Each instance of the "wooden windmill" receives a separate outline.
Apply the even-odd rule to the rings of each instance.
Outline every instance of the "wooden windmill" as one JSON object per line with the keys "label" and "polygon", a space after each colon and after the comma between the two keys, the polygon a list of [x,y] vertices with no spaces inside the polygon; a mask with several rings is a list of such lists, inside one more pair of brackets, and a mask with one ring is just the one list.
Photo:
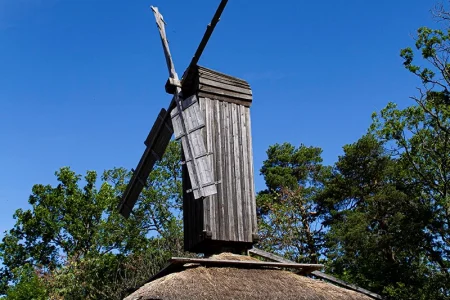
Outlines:
{"label": "wooden windmill", "polygon": [[253,169],[253,162],[250,117],[249,107],[252,101],[252,94],[249,84],[243,80],[199,66],[198,61],[228,1],[222,0],[189,66],[180,81],[175,70],[165,32],[165,23],[162,16],[156,7],[152,7],[160,35],[169,72],[169,78],[165,86],[166,92],[174,95],[167,110],[162,108],[145,142],[146,149],[126,189],[118,209],[123,216],[128,217],[141,192],[156,161],[161,159],[173,133],[176,140],[181,140],[182,148],[183,209],[184,225],[184,240],[185,250],[200,253],[213,253],[223,251],[239,252],[250,248],[257,240],[256,208]]}

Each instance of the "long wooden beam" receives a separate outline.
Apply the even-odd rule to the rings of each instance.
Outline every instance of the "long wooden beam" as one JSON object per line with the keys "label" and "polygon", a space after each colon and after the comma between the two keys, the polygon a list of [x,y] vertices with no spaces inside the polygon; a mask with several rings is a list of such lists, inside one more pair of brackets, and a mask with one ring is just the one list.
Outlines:
{"label": "long wooden beam", "polygon": [[[205,48],[209,40],[213,33],[216,26],[220,20],[220,18],[229,0],[221,0],[221,1],[211,21],[207,26],[206,30],[192,59],[181,78],[181,83],[188,76],[189,72],[192,68],[196,67]],[[166,91],[170,94],[175,94],[175,87],[171,83],[169,78],[166,84]],[[169,106],[169,111],[170,113],[170,108],[174,108],[171,106]]]}
{"label": "long wooden beam", "polygon": [[241,261],[235,260],[219,260],[215,259],[193,258],[188,258],[174,257],[170,259],[170,262],[180,264],[193,263],[197,263],[201,265],[218,266],[229,266],[262,267],[275,267],[297,269],[313,269],[317,270],[322,268],[325,266],[321,264],[303,264],[292,262],[288,263],[282,262],[268,262],[252,260],[245,260]]}
{"label": "long wooden beam", "polygon": [[217,9],[210,24],[208,24],[207,28],[201,41],[190,63],[188,68],[197,65],[197,64],[210,38],[216,26],[220,19],[221,15],[225,8],[227,4],[228,0],[222,0]]}
{"label": "long wooden beam", "polygon": [[162,108],[144,144],[147,146],[129,182],[118,206],[119,213],[126,218],[129,217],[135,204],[136,203],[141,192],[146,185],[148,177],[155,163],[162,158],[172,136],[173,130],[170,117],[166,119],[167,111]]}
{"label": "long wooden beam", "polygon": [[225,267],[246,268],[266,268],[271,267],[292,269],[296,269],[303,273],[308,273],[314,270],[317,270],[323,268],[323,265],[319,264],[302,264],[290,262],[291,263],[271,262],[257,261],[249,260],[251,261],[222,260],[212,259],[194,258],[190,258],[172,257],[167,265],[159,272],[152,277],[148,282],[152,281],[159,278],[163,277],[171,273],[179,271],[183,269],[185,264],[197,264],[203,266]]}

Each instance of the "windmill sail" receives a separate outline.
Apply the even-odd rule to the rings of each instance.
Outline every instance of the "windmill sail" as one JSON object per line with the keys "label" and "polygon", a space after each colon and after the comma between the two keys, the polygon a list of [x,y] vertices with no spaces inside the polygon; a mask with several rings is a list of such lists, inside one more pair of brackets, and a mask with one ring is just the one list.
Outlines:
{"label": "windmill sail", "polygon": [[181,90],[181,84],[178,78],[171,55],[165,31],[165,23],[162,16],[156,7],[152,7],[160,34],[169,73],[169,85],[174,92],[174,107],[171,113],[172,121],[177,139],[181,139],[183,149],[185,156],[192,187],[192,191],[196,199],[212,195],[217,193],[211,165],[212,165],[210,154],[206,150],[205,144],[200,130],[205,126],[205,122],[201,113],[197,99],[193,97],[183,100]]}
{"label": "windmill sail", "polygon": [[146,184],[147,179],[156,161],[160,160],[164,153],[167,147],[173,133],[172,125],[169,118],[166,117],[167,113],[166,109],[161,109],[161,110],[145,142],[144,142],[147,147],[136,169],[133,173],[132,177],[123,195],[122,201],[119,205],[119,212],[125,217],[129,217],[133,207],[137,201],[139,195]]}
{"label": "windmill sail", "polygon": [[[212,170],[211,153],[207,153],[201,130],[205,125],[198,103],[195,98],[189,98],[181,101],[181,83],[176,72],[171,56],[165,30],[165,23],[162,16],[156,7],[152,7],[160,34],[169,73],[169,79],[166,85],[166,91],[174,96],[167,110],[162,109],[145,142],[146,148],[132,177],[126,188],[118,208],[121,214],[126,217],[130,216],[131,211],[144,187],[154,164],[161,159],[173,133],[171,116],[175,122],[177,138],[181,140],[192,185],[192,191],[196,199],[217,193]],[[188,68],[185,73],[187,74],[190,68],[196,65],[225,7],[228,0],[222,0],[216,12],[211,23],[209,24],[200,44]]]}
{"label": "windmill sail", "polygon": [[188,171],[193,193],[195,198],[206,197],[217,193],[216,183],[213,176],[212,165],[212,153],[208,153],[203,138],[202,130],[205,126],[205,122],[198,102],[196,96],[193,96],[181,101],[181,105],[177,105],[171,113],[172,122],[176,139],[181,141],[185,156],[185,161]]}

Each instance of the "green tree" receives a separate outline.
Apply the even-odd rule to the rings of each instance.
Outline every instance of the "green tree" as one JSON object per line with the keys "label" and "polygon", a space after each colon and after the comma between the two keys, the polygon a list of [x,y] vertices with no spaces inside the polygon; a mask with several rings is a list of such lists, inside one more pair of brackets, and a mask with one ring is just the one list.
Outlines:
{"label": "green tree", "polygon": [[[405,178],[420,187],[420,201],[430,208],[432,214],[423,229],[427,234],[427,243],[423,246],[432,267],[446,284],[450,287],[450,134],[450,65],[449,61],[450,49],[450,15],[443,6],[438,6],[434,13],[441,29],[431,29],[426,27],[418,28],[415,49],[407,48],[401,51],[405,67],[421,80],[421,86],[418,90],[418,95],[411,97],[416,104],[400,110],[395,104],[390,103],[378,114],[374,114],[374,122],[371,129],[380,139],[388,144],[392,155],[402,162],[405,167]],[[450,298],[450,289],[446,288],[443,293]],[[420,53],[421,58],[416,59],[416,52]],[[417,60],[425,66],[417,65]]]}
{"label": "green tree", "polygon": [[318,198],[322,213],[325,217],[324,223],[329,229],[326,235],[326,251],[328,271],[347,281],[359,285],[379,294],[396,299],[438,299],[442,295],[437,287],[443,288],[446,286],[439,283],[438,277],[432,267],[424,249],[428,235],[424,230],[427,221],[432,215],[428,206],[420,200],[420,188],[413,182],[406,180],[403,162],[392,158],[384,148],[384,144],[371,135],[366,135],[355,143],[344,147],[344,155],[340,157],[334,168],[332,178],[327,182],[325,190]]}
{"label": "green tree", "polygon": [[48,299],[48,295],[46,287],[40,276],[41,276],[36,269],[27,264],[18,269],[13,270],[16,280],[16,284],[7,291],[6,300],[21,300],[25,299],[36,300],[44,300]]}
{"label": "green tree", "polygon": [[98,182],[96,172],[88,171],[83,179],[66,166],[55,173],[59,184],[55,186],[38,184],[33,187],[29,202],[32,208],[25,210],[19,208],[14,215],[16,224],[5,236],[0,244],[0,260],[3,265],[1,270],[2,284],[0,294],[4,294],[19,286],[13,284],[20,282],[15,271],[28,265],[44,274],[51,293],[60,295],[68,299],[121,299],[127,289],[133,288],[132,284],[140,284],[148,274],[140,274],[146,270],[133,264],[133,260],[150,262],[154,261],[154,265],[147,265],[147,270],[156,271],[170,254],[181,251],[181,186],[180,149],[178,143],[172,141],[163,157],[152,172],[148,181],[148,186],[141,195],[130,218],[126,219],[118,214],[117,206],[131,174],[122,167],[103,172],[102,182]]}
{"label": "green tree", "polygon": [[329,172],[329,168],[322,166],[321,149],[302,145],[297,148],[289,143],[271,145],[266,153],[268,157],[264,162],[261,173],[264,177],[267,186],[266,190],[260,192],[257,196],[260,241],[259,246],[265,249],[275,252],[295,261],[317,263],[322,249],[323,227],[320,223],[320,217],[316,209],[315,198],[317,194],[323,187],[323,181]]}

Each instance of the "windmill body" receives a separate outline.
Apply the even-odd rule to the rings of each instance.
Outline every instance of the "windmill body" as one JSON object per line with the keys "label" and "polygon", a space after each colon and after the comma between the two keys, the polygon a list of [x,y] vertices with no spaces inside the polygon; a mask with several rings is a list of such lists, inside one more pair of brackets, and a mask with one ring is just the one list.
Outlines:
{"label": "windmill body", "polygon": [[174,94],[167,110],[162,108],[145,142],[147,147],[126,189],[119,207],[120,214],[128,217],[141,192],[156,161],[160,160],[173,134],[182,143],[184,242],[186,251],[201,253],[215,253],[224,251],[239,252],[250,248],[257,240],[256,210],[250,116],[250,107],[252,100],[252,94],[249,84],[243,80],[202,67],[197,64],[199,59],[227,1],[222,0],[212,22],[208,26],[201,43],[183,77],[179,81],[171,56],[166,36],[163,18],[157,8],[153,7],[169,71],[169,78],[165,86],[167,93]]}
{"label": "windmill body", "polygon": [[191,189],[188,168],[183,165],[183,201],[185,249],[192,252],[215,253],[226,251],[238,252],[250,248],[257,239],[256,211],[250,113],[250,107],[252,100],[252,92],[247,82],[206,68],[197,66],[189,71],[182,88],[184,95],[190,95],[198,100],[205,123],[205,127],[200,131],[208,153],[212,153],[212,175],[218,182],[216,186],[218,193],[199,199],[195,199],[194,194],[187,192]]}

